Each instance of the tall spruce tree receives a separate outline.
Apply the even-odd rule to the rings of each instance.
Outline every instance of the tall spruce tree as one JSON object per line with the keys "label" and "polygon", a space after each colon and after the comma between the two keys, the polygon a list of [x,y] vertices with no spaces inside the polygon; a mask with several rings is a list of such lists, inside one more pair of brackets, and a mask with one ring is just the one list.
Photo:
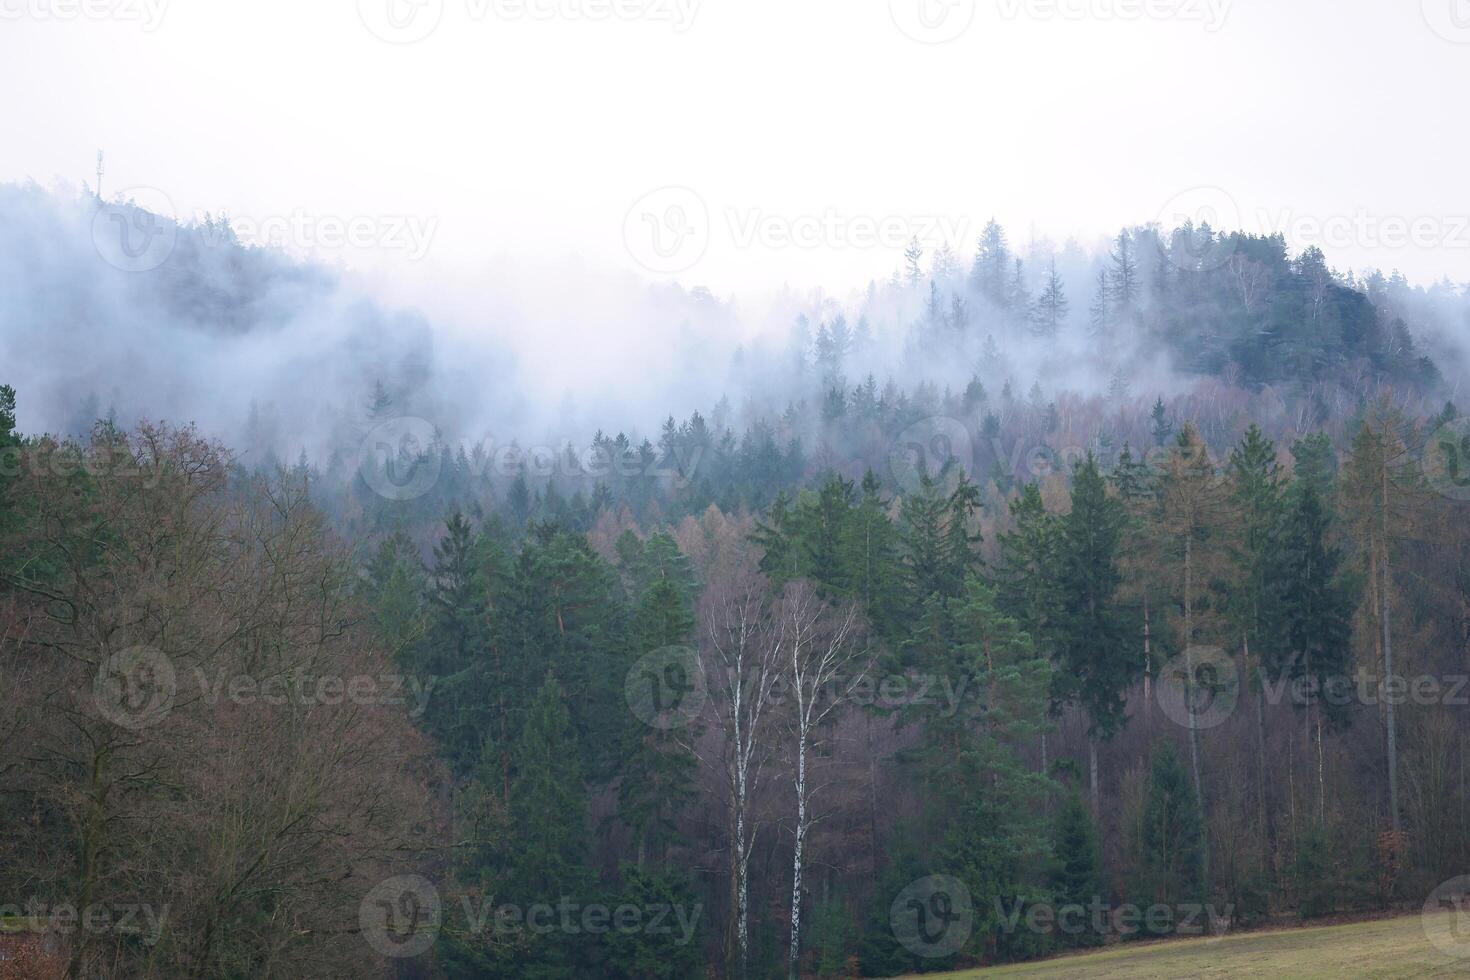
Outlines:
{"label": "tall spruce tree", "polygon": [[[1003,610],[1018,621],[1032,638],[1040,654],[1050,659],[1055,655],[1058,634],[1064,618],[1063,598],[1059,585],[1062,535],[1060,519],[1047,512],[1038,485],[1032,482],[1009,506],[1013,528],[996,536],[1000,559],[993,571],[997,600]],[[1049,766],[1048,733],[1044,727],[1039,734],[1041,768],[1044,774]]]}
{"label": "tall spruce tree", "polygon": [[[1058,916],[1065,942],[1075,945],[1097,945],[1106,937],[1094,927],[1090,911],[1103,892],[1102,869],[1096,833],[1091,815],[1079,796],[1073,792],[1067,796],[1058,814],[1053,835],[1054,866],[1049,877],[1055,903],[1059,911],[1069,906],[1090,910],[1078,916],[1076,911]],[[1081,925],[1080,929],[1069,928],[1068,919]]]}
{"label": "tall spruce tree", "polygon": [[849,594],[861,603],[875,632],[886,639],[894,642],[903,628],[903,595],[892,586],[901,576],[898,534],[888,515],[888,502],[883,498],[881,483],[871,471],[867,471],[862,482],[861,495],[846,522],[839,544],[843,577]]}
{"label": "tall spruce tree", "polygon": [[[1412,531],[1423,493],[1422,475],[1408,448],[1418,443],[1417,429],[1386,396],[1367,407],[1353,440],[1341,487],[1344,512],[1350,516],[1355,539],[1359,542],[1366,590],[1365,598],[1374,629],[1376,650],[1385,681],[1396,676],[1393,611],[1395,599],[1394,567],[1398,543]],[[1398,719],[1394,699],[1384,698],[1383,717],[1387,763],[1387,792],[1391,829],[1397,834],[1402,830],[1398,778]]]}
{"label": "tall spruce tree", "polygon": [[[917,490],[903,498],[900,507],[899,535],[902,541],[911,602],[916,608],[933,595],[953,597],[961,593],[966,575],[978,564],[978,536],[970,530],[970,518],[979,505],[978,489],[961,473],[954,479],[952,465],[947,463],[936,478],[921,472]],[[946,495],[943,485],[953,479],[955,488]]]}
{"label": "tall spruce tree", "polygon": [[1132,622],[1120,600],[1119,548],[1126,515],[1121,503],[1109,494],[1095,458],[1090,453],[1074,470],[1071,511],[1062,521],[1058,586],[1062,609],[1057,654],[1059,668],[1053,690],[1054,701],[1079,703],[1088,713],[1090,792],[1095,813],[1099,805],[1097,773],[1097,741],[1111,738],[1126,721],[1126,690],[1142,675],[1142,654],[1132,635]]}
{"label": "tall spruce tree", "polygon": [[[1184,658],[1187,704],[1195,704],[1193,686],[1199,682],[1194,656],[1207,624],[1213,625],[1207,585],[1220,571],[1231,504],[1228,486],[1223,481],[1202,439],[1192,425],[1186,423],[1181,429],[1160,478],[1158,534],[1161,560],[1169,572],[1175,599],[1176,648]],[[1191,708],[1188,718],[1191,769],[1196,797],[1204,809],[1201,772],[1201,736],[1197,716]]]}
{"label": "tall spruce tree", "polygon": [[1344,700],[1339,697],[1323,697],[1323,692],[1346,690],[1354,601],[1340,577],[1341,554],[1329,541],[1331,518],[1309,482],[1295,487],[1283,527],[1283,538],[1276,577],[1280,607],[1280,646],[1272,653],[1270,674],[1311,681],[1297,686],[1311,698],[1306,707],[1315,736],[1318,777],[1318,823],[1325,821],[1325,782],[1323,744],[1323,717],[1335,722],[1343,720]]}
{"label": "tall spruce tree", "polygon": [[[566,693],[549,672],[528,710],[525,727],[516,746],[516,776],[509,803],[514,842],[500,893],[505,901],[525,908],[532,905],[584,904],[592,898],[593,880],[587,862],[590,805],[575,734],[566,705]],[[547,980],[568,980],[585,975],[588,949],[573,935],[561,930],[530,933],[528,950],[516,961],[516,975]]]}
{"label": "tall spruce tree", "polygon": [[1019,621],[1043,651],[1051,651],[1063,612],[1058,580],[1062,559],[1062,521],[1047,512],[1038,485],[1031,482],[1010,504],[1012,528],[997,535],[999,559],[993,575],[998,599],[1005,611]]}
{"label": "tall spruce tree", "polygon": [[16,430],[16,391],[11,385],[0,385],[0,531],[4,531],[10,521],[7,488],[19,472],[21,440]]}
{"label": "tall spruce tree", "polygon": [[1011,266],[1011,256],[1003,228],[992,218],[985,227],[979,240],[977,252],[971,271],[971,286],[998,308],[1007,309],[1007,276]]}
{"label": "tall spruce tree", "polygon": [[593,550],[585,537],[557,525],[533,523],[516,559],[505,612],[508,655],[513,663],[522,664],[522,676],[535,669],[550,669],[567,694],[568,704],[589,778],[600,780],[615,766],[624,714],[622,682],[629,662],[627,608],[620,598],[616,570]]}
{"label": "tall spruce tree", "polygon": [[426,641],[415,646],[419,653],[414,666],[422,675],[440,678],[435,697],[429,701],[424,716],[425,726],[437,737],[453,767],[465,773],[477,762],[489,729],[487,662],[490,630],[490,598],[485,563],[485,543],[464,514],[456,511],[446,520],[444,536],[434,548],[434,560],[427,587],[428,629]]}
{"label": "tall spruce tree", "polygon": [[[1138,844],[1140,859],[1133,880],[1138,905],[1164,905],[1177,913],[1181,904],[1202,901],[1204,891],[1202,813],[1188,773],[1180,762],[1172,740],[1160,740],[1154,749]],[[1141,930],[1144,935],[1162,935],[1173,931],[1173,923],[1156,929],[1146,918]]]}
{"label": "tall spruce tree", "polygon": [[700,975],[703,951],[700,932],[703,905],[687,871],[647,872],[634,867],[624,867],[620,873],[621,882],[607,904],[616,909],[634,908],[659,917],[658,926],[640,929],[608,929],[603,938],[607,956],[598,965],[595,975],[613,980],[682,980]]}
{"label": "tall spruce tree", "polygon": [[405,534],[399,533],[384,539],[365,564],[357,592],[369,609],[378,635],[384,642],[388,653],[401,663],[414,657],[414,645],[422,639],[427,628],[424,601],[427,576],[412,541]]}
{"label": "tall spruce tree", "polygon": [[1294,472],[1293,477],[1296,482],[1310,484],[1319,497],[1324,500],[1330,500],[1336,492],[1338,471],[1337,458],[1330,438],[1324,433],[1312,433],[1292,443],[1291,450],[1294,461]]}
{"label": "tall spruce tree", "polygon": [[832,473],[815,492],[805,490],[798,499],[795,531],[801,552],[800,574],[815,580],[827,594],[846,595],[850,592],[847,569],[842,559],[844,541],[846,537],[853,507],[854,487],[852,482]]}
{"label": "tall spruce tree", "polygon": [[1126,442],[1108,479],[1124,509],[1125,521],[1120,550],[1120,566],[1123,571],[1123,597],[1138,606],[1141,617],[1141,637],[1145,712],[1152,712],[1151,683],[1155,668],[1155,652],[1153,646],[1154,623],[1157,617],[1157,596],[1164,593],[1158,556],[1158,539],[1150,531],[1151,522],[1156,519],[1158,484],[1157,475],[1143,459],[1135,457],[1130,446]]}
{"label": "tall spruce tree", "polygon": [[1174,432],[1174,423],[1167,417],[1167,410],[1161,396],[1156,399],[1150,415],[1152,422],[1151,431],[1156,447],[1163,447]]}
{"label": "tall spruce tree", "polygon": [[1057,272],[1056,261],[1053,256],[1050,263],[1046,282],[1037,298],[1032,312],[1031,323],[1032,332],[1041,337],[1054,338],[1067,318],[1069,307],[1063,282]]}
{"label": "tall spruce tree", "polygon": [[[961,599],[948,604],[950,637],[936,647],[947,663],[941,665],[955,676],[973,678],[977,688],[973,697],[964,697],[954,713],[924,710],[923,745],[932,798],[943,803],[932,810],[937,832],[942,833],[939,855],[942,865],[967,885],[977,917],[970,953],[999,950],[1009,959],[1038,953],[1042,937],[1001,928],[1000,909],[1014,907],[1040,880],[1049,841],[1031,816],[1049,788],[1049,781],[1026,766],[1018,750],[1032,743],[1046,722],[1047,694],[1053,668],[1016,621],[999,610],[993,589],[977,576],[970,576]],[[930,613],[937,612],[938,600],[931,600]]]}
{"label": "tall spruce tree", "polygon": [[1110,266],[1106,274],[1110,301],[1114,310],[1123,315],[1133,313],[1140,296],[1141,286],[1131,233],[1125,229],[1118,235],[1109,254]]}
{"label": "tall spruce tree", "polygon": [[1089,333],[1105,353],[1110,346],[1113,329],[1114,313],[1109,288],[1106,270],[1100,270],[1098,276],[1092,299],[1088,309],[1089,319]]}
{"label": "tall spruce tree", "polygon": [[[636,866],[641,872],[656,862],[662,871],[668,872],[671,847],[680,839],[676,821],[681,811],[695,796],[694,777],[696,761],[685,731],[652,727],[630,712],[624,712],[623,744],[618,763],[618,810],[620,818],[631,828],[636,842]],[[632,620],[633,653],[638,656],[687,643],[694,626],[694,618],[673,579],[661,577],[647,589]]]}
{"label": "tall spruce tree", "polygon": [[1259,829],[1266,841],[1263,853],[1269,854],[1274,837],[1268,798],[1269,767],[1266,754],[1264,665],[1276,662],[1273,649],[1280,639],[1280,615],[1274,572],[1280,559],[1284,482],[1273,443],[1253,424],[1231,454],[1227,468],[1238,528],[1228,547],[1235,576],[1230,596],[1231,618],[1240,640],[1242,665],[1256,690],[1257,806]]}

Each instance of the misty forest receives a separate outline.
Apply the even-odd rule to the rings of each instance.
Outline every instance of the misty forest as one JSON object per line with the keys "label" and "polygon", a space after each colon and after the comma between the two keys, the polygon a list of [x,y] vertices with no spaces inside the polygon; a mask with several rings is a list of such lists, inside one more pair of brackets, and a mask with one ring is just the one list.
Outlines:
{"label": "misty forest", "polygon": [[[548,397],[508,351],[441,331],[431,315],[378,298],[350,273],[240,239],[224,216],[178,222],[90,188],[0,185],[0,906],[0,974],[25,977],[848,978],[959,970],[1178,938],[1417,912],[1438,885],[1470,871],[1470,423],[1465,417],[1470,298],[1463,286],[1339,268],[1322,249],[1206,224],[1128,226],[1099,242],[1022,241],[993,220],[965,241],[909,244],[888,276],[843,296],[786,289],[765,312],[697,286],[642,285],[626,309],[667,339],[616,397]],[[97,259],[97,216],[169,238],[167,260],[144,271]]]}

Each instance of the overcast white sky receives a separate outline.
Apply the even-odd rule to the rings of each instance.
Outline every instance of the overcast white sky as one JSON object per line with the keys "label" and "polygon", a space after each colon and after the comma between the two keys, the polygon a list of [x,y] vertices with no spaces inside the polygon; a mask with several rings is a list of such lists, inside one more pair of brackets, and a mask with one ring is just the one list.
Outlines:
{"label": "overcast white sky", "polygon": [[[1021,244],[1032,235],[1091,240],[1120,226],[1212,208],[1229,224],[1280,227],[1299,245],[1321,238],[1334,266],[1401,268],[1415,280],[1470,279],[1470,134],[1462,106],[1470,84],[1470,0],[795,0],[0,0],[0,180],[89,180],[98,148],[107,150],[105,192],[139,184],[160,190],[180,215],[225,211],[303,249],[319,248],[357,266],[385,261],[408,279],[471,274],[505,252],[531,262],[576,260],[727,292],[788,283],[843,292],[899,264],[901,237],[954,238],[966,257],[984,220],[994,213]],[[331,219],[347,222],[378,249],[336,250]]]}

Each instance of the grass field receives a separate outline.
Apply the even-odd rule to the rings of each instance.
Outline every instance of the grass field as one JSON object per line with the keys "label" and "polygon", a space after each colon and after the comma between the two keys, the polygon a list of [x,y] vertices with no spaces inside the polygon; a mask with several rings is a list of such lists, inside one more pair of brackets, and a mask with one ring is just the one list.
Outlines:
{"label": "grass field", "polygon": [[1470,977],[1470,934],[1459,933],[1458,957],[1439,951],[1426,935],[1426,926],[1447,936],[1453,927],[1452,913],[1446,912],[1424,921],[1419,914],[1352,924],[1238,934],[1216,939],[1187,939],[1119,947],[1104,951],[1024,964],[924,976],[929,980],[1024,978],[1031,980],[1161,980],[1179,978],[1271,977],[1277,980],[1356,978]]}

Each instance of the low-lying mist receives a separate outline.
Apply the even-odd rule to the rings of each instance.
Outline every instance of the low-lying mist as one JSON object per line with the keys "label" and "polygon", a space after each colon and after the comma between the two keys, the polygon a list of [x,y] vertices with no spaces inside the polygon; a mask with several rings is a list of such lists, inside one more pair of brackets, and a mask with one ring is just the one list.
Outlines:
{"label": "low-lying mist", "polygon": [[[1444,282],[1423,290],[1396,276],[1339,274],[1315,251],[1290,259],[1280,239],[1216,237],[1208,228],[1162,233],[1144,226],[1094,248],[1036,246],[1018,255],[992,224],[971,257],[969,242],[897,256],[894,276],[838,297],[786,287],[758,297],[720,297],[697,285],[654,284],[568,262],[558,268],[502,259],[474,281],[442,281],[426,266],[420,283],[387,283],[240,242],[226,220],[208,217],[180,224],[125,201],[102,202],[89,193],[10,185],[0,191],[0,379],[20,390],[19,423],[24,431],[77,434],[103,416],[127,426],[148,418],[190,423],[239,450],[245,463],[352,452],[375,400],[391,403],[392,415],[425,419],[452,445],[585,445],[597,432],[655,439],[664,419],[711,411],[737,430],[763,419],[821,414],[789,410],[873,379],[878,389],[986,392],[1046,404],[1065,394],[1138,402],[1184,397],[1203,377],[1254,390],[1270,385],[1286,398],[1351,399],[1352,389],[1387,380],[1433,399],[1453,399],[1463,388],[1470,308],[1464,289]],[[1302,354],[1299,334],[1337,351],[1328,358]],[[418,296],[410,307],[387,297]]]}

